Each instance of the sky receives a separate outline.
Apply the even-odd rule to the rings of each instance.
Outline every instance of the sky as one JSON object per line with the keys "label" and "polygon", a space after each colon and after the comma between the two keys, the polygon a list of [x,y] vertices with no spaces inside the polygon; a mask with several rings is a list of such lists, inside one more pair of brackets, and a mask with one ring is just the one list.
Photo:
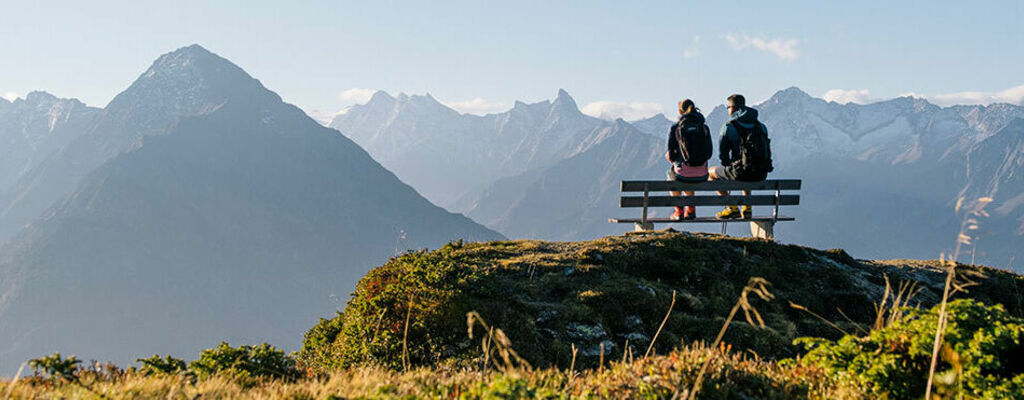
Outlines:
{"label": "sky", "polygon": [[1018,25],[1024,14],[1024,1],[784,1],[762,2],[682,1],[367,1],[59,1],[40,2],[0,0],[0,96],[13,99],[36,89],[79,99],[92,106],[103,106],[124,89],[161,54],[196,43],[236,63],[288,101],[321,118],[367,99],[375,90],[431,95],[465,113],[503,112],[517,100],[531,102],[554,98],[561,87],[568,91],[586,113],[611,118],[637,119],[663,111],[672,116],[679,99],[691,98],[708,111],[732,93],[744,93],[750,102],[758,102],[791,85],[829,101],[865,103],[909,94],[944,105],[1007,102],[1020,104],[1024,95],[1024,32]]}

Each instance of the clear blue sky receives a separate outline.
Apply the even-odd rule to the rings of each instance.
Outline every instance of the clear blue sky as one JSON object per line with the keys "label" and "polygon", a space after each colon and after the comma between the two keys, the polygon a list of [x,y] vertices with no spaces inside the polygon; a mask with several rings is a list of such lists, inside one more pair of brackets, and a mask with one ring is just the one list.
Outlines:
{"label": "clear blue sky", "polygon": [[[651,103],[670,112],[680,97],[691,97],[708,110],[732,92],[746,93],[751,100],[761,100],[793,84],[818,97],[833,89],[864,91],[833,97],[860,101],[916,93],[929,96],[953,94],[946,102],[980,102],[1024,96],[1024,29],[1024,2],[1016,1],[857,1],[694,2],[690,1],[360,1],[4,1],[0,11],[0,95],[9,96],[39,89],[101,107],[139,75],[158,55],[195,42],[235,62],[286,100],[308,110],[334,111],[361,96],[340,96],[351,88],[382,89],[392,92],[429,93],[450,104],[477,99],[477,110],[507,107],[516,99],[534,101],[553,97],[563,87],[583,106],[594,102]],[[631,105],[647,111],[651,105]]]}

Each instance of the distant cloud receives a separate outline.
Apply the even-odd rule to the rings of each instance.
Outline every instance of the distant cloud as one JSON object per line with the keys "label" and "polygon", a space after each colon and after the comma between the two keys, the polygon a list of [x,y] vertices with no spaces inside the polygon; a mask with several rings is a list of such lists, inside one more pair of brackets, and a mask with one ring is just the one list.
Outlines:
{"label": "distant cloud", "polygon": [[727,34],[724,38],[730,43],[735,50],[742,50],[748,47],[752,47],[759,50],[771,53],[783,60],[789,61],[794,60],[799,57],[798,40],[791,38],[784,38],[780,37],[769,40],[764,39],[760,37],[753,37],[746,35]]}
{"label": "distant cloud", "polygon": [[326,126],[330,124],[333,120],[336,115],[342,114],[347,110],[331,112],[319,110],[309,110],[305,111],[308,116],[316,121],[322,125]]}
{"label": "distant cloud", "polygon": [[507,107],[505,104],[498,102],[492,102],[478,97],[471,100],[458,102],[454,102],[442,101],[443,104],[462,113],[482,115],[504,111]]}
{"label": "distant cloud", "polygon": [[339,95],[339,99],[346,105],[357,104],[362,104],[368,102],[375,92],[377,91],[373,89],[359,88],[353,88],[342,91]]}
{"label": "distant cloud", "polygon": [[926,95],[919,95],[915,93],[910,93],[904,94],[914,97],[923,97],[931,102],[941,106],[959,105],[972,105],[976,104],[985,105],[996,103],[1007,103],[1019,105],[1024,105],[1024,85],[1020,85],[1000,91],[992,92],[971,91],[934,95],[930,96]]}
{"label": "distant cloud", "polygon": [[699,44],[702,37],[694,35],[692,39],[690,44],[684,48],[683,53],[683,58],[687,59],[696,57],[700,55],[700,51]]}
{"label": "distant cloud", "polygon": [[11,91],[9,91],[4,93],[2,97],[7,100],[9,101],[13,101],[19,97],[18,93]]}
{"label": "distant cloud", "polygon": [[870,95],[870,91],[866,89],[854,90],[832,89],[822,95],[823,100],[844,104],[852,103],[861,104],[865,104],[875,101]]}
{"label": "distant cloud", "polygon": [[600,101],[587,104],[580,110],[585,114],[599,118],[609,120],[620,118],[630,121],[646,118],[664,111],[661,104],[650,102],[625,102]]}

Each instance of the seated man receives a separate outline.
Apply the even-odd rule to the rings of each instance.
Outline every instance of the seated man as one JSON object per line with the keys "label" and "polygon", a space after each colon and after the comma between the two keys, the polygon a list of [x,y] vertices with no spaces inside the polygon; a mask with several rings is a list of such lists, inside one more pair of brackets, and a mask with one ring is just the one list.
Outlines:
{"label": "seated man", "polygon": [[[757,110],[745,106],[745,97],[737,93],[728,97],[727,102],[730,119],[721,129],[719,151],[721,166],[709,168],[709,176],[712,181],[717,179],[756,182],[765,180],[768,173],[773,171],[770,148],[770,143],[765,125],[757,120]],[[715,216],[720,219],[752,218],[752,210],[750,206],[743,206],[742,211],[736,205],[729,205]],[[718,191],[719,195],[726,196],[730,194],[726,191]],[[750,195],[750,191],[744,191],[744,195]]]}

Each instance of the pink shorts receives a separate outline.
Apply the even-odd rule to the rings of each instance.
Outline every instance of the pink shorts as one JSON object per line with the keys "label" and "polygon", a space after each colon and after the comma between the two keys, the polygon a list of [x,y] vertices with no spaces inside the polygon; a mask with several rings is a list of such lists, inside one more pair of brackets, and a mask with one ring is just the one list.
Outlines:
{"label": "pink shorts", "polygon": [[689,182],[696,182],[708,180],[708,170],[706,162],[703,166],[689,166],[682,164],[670,168],[668,172],[668,179]]}

